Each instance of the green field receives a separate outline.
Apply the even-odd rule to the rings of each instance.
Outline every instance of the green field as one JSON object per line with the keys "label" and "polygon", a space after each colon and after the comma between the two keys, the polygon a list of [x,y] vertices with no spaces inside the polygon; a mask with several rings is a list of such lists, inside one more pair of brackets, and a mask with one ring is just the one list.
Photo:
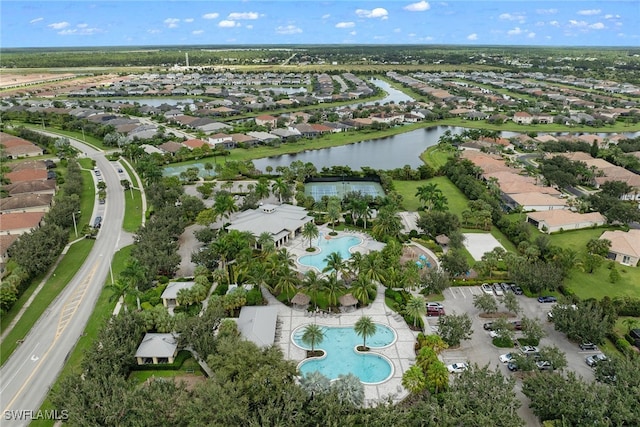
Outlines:
{"label": "green field", "polygon": [[437,170],[444,166],[449,159],[453,157],[453,153],[451,150],[445,149],[438,145],[433,145],[435,146],[430,147],[421,154],[420,157],[426,164]]}
{"label": "green field", "polygon": [[446,177],[441,176],[426,180],[414,181],[405,181],[393,180],[394,189],[403,197],[403,208],[409,211],[421,211],[421,203],[415,195],[418,187],[422,186],[429,183],[435,183],[447,198],[449,211],[458,213],[468,209],[468,200],[460,190]]}

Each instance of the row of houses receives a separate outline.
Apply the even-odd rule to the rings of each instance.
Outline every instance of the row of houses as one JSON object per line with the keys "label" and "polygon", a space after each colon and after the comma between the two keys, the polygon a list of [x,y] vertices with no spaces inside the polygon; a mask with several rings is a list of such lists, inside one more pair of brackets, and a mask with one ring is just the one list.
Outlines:
{"label": "row of houses", "polygon": [[15,159],[41,156],[44,154],[44,150],[40,147],[27,140],[2,132],[0,132],[0,157],[11,159]]}

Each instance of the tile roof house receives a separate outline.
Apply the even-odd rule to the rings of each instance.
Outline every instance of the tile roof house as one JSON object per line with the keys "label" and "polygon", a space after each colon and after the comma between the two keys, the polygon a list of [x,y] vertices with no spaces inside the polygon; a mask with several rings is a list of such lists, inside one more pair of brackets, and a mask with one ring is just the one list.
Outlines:
{"label": "tile roof house", "polygon": [[512,121],[519,124],[527,124],[527,125],[532,123],[534,118],[531,114],[530,114],[526,112],[521,111],[514,113]]}
{"label": "tile roof house", "polygon": [[9,179],[12,184],[15,183],[27,181],[46,181],[48,178],[48,173],[46,169],[22,169],[11,172],[5,174],[5,178]]}
{"label": "tile roof house", "polygon": [[301,207],[287,204],[277,205],[265,204],[256,209],[247,210],[240,213],[233,219],[228,227],[229,230],[248,231],[257,236],[264,232],[270,233],[277,248],[294,238],[301,233],[303,227],[306,223],[314,221],[312,217],[308,215],[307,210]]}
{"label": "tile roof house", "polygon": [[580,229],[603,225],[606,223],[606,217],[597,212],[583,214],[564,209],[559,210],[552,210],[528,213],[526,217],[527,222],[535,226],[541,231],[547,233],[551,233],[566,230],[571,230]]}
{"label": "tile roof house", "polygon": [[168,333],[146,333],[135,354],[138,365],[168,363],[173,363],[178,350],[178,343],[177,338],[174,334]]}
{"label": "tile roof house", "polygon": [[262,115],[255,117],[255,121],[256,125],[261,126],[266,126],[272,128],[272,129],[277,127],[277,118],[273,116],[269,115]]}
{"label": "tile roof house", "polygon": [[182,144],[190,149],[199,148],[203,147],[204,145],[208,145],[206,142],[199,139],[188,139],[190,140],[183,141]]}
{"label": "tile roof house", "polygon": [[605,231],[599,238],[610,240],[611,244],[607,258],[615,261],[624,265],[637,266],[640,259],[640,230],[636,229],[631,229],[626,232],[618,230],[614,231]]}
{"label": "tile roof house", "polygon": [[25,157],[30,157],[41,156],[44,154],[44,150],[40,147],[27,140],[8,134],[0,132],[0,146],[2,146],[2,150],[7,158],[14,159]]}
{"label": "tile roof house", "polygon": [[55,180],[49,180],[43,181],[37,180],[35,181],[21,181],[3,186],[4,191],[10,195],[15,195],[24,193],[55,194],[56,186]]}
{"label": "tile roof house", "polygon": [[0,198],[0,213],[21,212],[49,212],[53,199],[53,194],[42,194],[22,193],[10,197]]}
{"label": "tile roof house", "polygon": [[4,276],[5,268],[6,264],[8,260],[8,250],[11,245],[18,239],[19,235],[0,235],[0,278]]}
{"label": "tile roof house", "polygon": [[502,197],[511,208],[521,208],[524,212],[533,211],[544,211],[558,209],[567,209],[567,204],[565,200],[546,194],[535,192],[530,193],[523,193],[507,194]]}
{"label": "tile roof house", "polygon": [[19,213],[6,213],[0,214],[0,233],[8,235],[21,235],[29,232],[34,229],[39,227],[45,214],[44,212],[21,212]]}

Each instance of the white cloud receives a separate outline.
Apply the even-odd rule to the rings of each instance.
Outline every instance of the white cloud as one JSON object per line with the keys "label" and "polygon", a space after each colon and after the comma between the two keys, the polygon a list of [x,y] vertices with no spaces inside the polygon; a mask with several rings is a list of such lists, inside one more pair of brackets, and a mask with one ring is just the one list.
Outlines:
{"label": "white cloud", "polygon": [[569,26],[572,27],[585,27],[588,25],[587,22],[583,21],[571,20],[569,20]]}
{"label": "white cloud", "polygon": [[577,14],[582,15],[588,16],[597,15],[601,13],[601,10],[599,9],[589,9],[585,10],[581,10],[577,12]]}
{"label": "white cloud", "polygon": [[388,11],[383,8],[376,8],[372,10],[361,9],[357,9],[355,12],[358,17],[365,18],[379,18],[383,20],[388,19]]}
{"label": "white cloud", "polygon": [[474,41],[478,40],[478,35],[476,33],[472,33],[467,36],[467,40]]}
{"label": "white cloud", "polygon": [[104,32],[100,29],[98,28],[81,28],[79,29],[65,29],[61,31],[60,30],[57,34],[65,36],[69,35],[88,36]]}
{"label": "white cloud", "polygon": [[536,34],[535,32],[531,32],[528,34],[528,38],[532,38],[531,39],[535,38]]}
{"label": "white cloud", "polygon": [[559,25],[560,25],[558,21],[554,20],[549,22],[549,25],[555,27],[559,27]]}
{"label": "white cloud", "polygon": [[520,23],[524,23],[525,21],[525,15],[521,13],[503,13],[499,15],[499,19],[504,20],[513,21],[517,21]]}
{"label": "white cloud", "polygon": [[157,34],[161,33],[161,30],[155,29],[151,29],[147,30],[147,33],[152,34]]}
{"label": "white cloud", "polygon": [[87,28],[88,26],[88,24],[84,23],[80,24],[78,24],[77,27],[80,28]]}
{"label": "white cloud", "polygon": [[240,24],[234,21],[230,20],[223,20],[218,23],[218,25],[219,27],[224,28],[231,28],[235,27],[240,26]]}
{"label": "white cloud", "polygon": [[553,8],[551,9],[538,9],[537,8],[536,13],[545,15],[549,14],[550,15],[555,14],[559,11],[557,9],[553,9]]}
{"label": "white cloud", "polygon": [[180,19],[176,18],[168,18],[163,21],[165,25],[169,28],[177,28],[180,21]]}
{"label": "white cloud", "polygon": [[353,28],[355,25],[355,23],[353,22],[340,22],[335,25],[336,28]]}
{"label": "white cloud", "polygon": [[67,23],[69,22],[63,21],[62,22],[54,23],[48,25],[48,27],[53,29],[56,30],[61,30],[69,26],[71,24]]}
{"label": "white cloud", "polygon": [[209,20],[213,19],[217,19],[219,17],[219,13],[207,13],[201,16],[203,17],[201,18]]}
{"label": "white cloud", "polygon": [[604,16],[604,19],[618,19],[622,16],[618,15],[608,14]]}
{"label": "white cloud", "polygon": [[194,22],[194,19],[192,18],[187,18],[183,20],[186,23],[190,23]]}
{"label": "white cloud", "polygon": [[259,18],[259,14],[256,12],[233,12],[228,15],[227,19],[230,20],[255,20]]}
{"label": "white cloud", "polygon": [[423,0],[422,1],[415,3],[409,4],[402,9],[413,12],[417,12],[426,11],[430,9],[430,4]]}
{"label": "white cloud", "polygon": [[331,16],[330,14],[326,14],[322,16],[322,19],[327,19],[331,17]]}
{"label": "white cloud", "polygon": [[522,34],[523,32],[519,27],[515,27],[514,29],[507,31],[507,35],[511,36],[518,35]]}
{"label": "white cloud", "polygon": [[276,33],[279,34],[285,35],[298,34],[304,32],[300,28],[294,25],[290,24],[290,25],[276,27]]}
{"label": "white cloud", "polygon": [[195,30],[190,34],[195,35],[199,35],[204,33],[204,30]]}
{"label": "white cloud", "polygon": [[598,22],[590,25],[589,24],[589,28],[597,30],[604,29],[605,27],[604,23]]}
{"label": "white cloud", "polygon": [[33,24],[41,21],[45,19],[43,17],[40,17],[33,19],[28,23]]}
{"label": "white cloud", "polygon": [[542,21],[539,21],[535,23],[535,26],[543,26],[546,24]]}
{"label": "white cloud", "polygon": [[358,35],[357,34],[357,32],[356,31],[352,31],[348,34],[352,36]]}
{"label": "white cloud", "polygon": [[401,31],[401,28],[397,28],[393,29],[393,32],[396,33],[401,33],[402,29]]}
{"label": "white cloud", "polygon": [[249,24],[250,25],[245,25],[245,29],[246,28],[250,30],[253,29],[253,25]]}

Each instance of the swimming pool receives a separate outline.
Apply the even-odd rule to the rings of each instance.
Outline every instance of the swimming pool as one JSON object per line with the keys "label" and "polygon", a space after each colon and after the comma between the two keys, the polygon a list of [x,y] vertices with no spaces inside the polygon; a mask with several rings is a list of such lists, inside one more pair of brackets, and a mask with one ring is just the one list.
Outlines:
{"label": "swimming pool", "polygon": [[[370,352],[362,353],[356,351],[357,345],[362,345],[363,341],[361,337],[357,335],[353,327],[338,327],[322,326],[325,336],[322,342],[315,347],[325,351],[325,356],[321,358],[311,358],[300,363],[298,369],[303,374],[318,371],[331,380],[336,379],[341,375],[345,375],[351,373],[357,376],[363,383],[372,384],[384,382],[393,375],[393,365],[387,358],[379,354]],[[367,338],[367,347],[374,348],[384,348],[394,343],[396,339],[396,332],[389,327],[381,324],[376,324],[376,335]],[[292,335],[292,340],[297,346],[306,350],[311,349],[301,341],[304,330],[304,326],[295,330]]]}
{"label": "swimming pool", "polygon": [[297,259],[299,263],[306,266],[315,268],[321,272],[327,265],[325,258],[331,253],[338,252],[344,260],[351,258],[350,248],[358,245],[362,243],[363,239],[353,236],[347,236],[335,238],[328,236],[325,237],[321,232],[317,244],[321,252],[311,255],[305,255]]}

